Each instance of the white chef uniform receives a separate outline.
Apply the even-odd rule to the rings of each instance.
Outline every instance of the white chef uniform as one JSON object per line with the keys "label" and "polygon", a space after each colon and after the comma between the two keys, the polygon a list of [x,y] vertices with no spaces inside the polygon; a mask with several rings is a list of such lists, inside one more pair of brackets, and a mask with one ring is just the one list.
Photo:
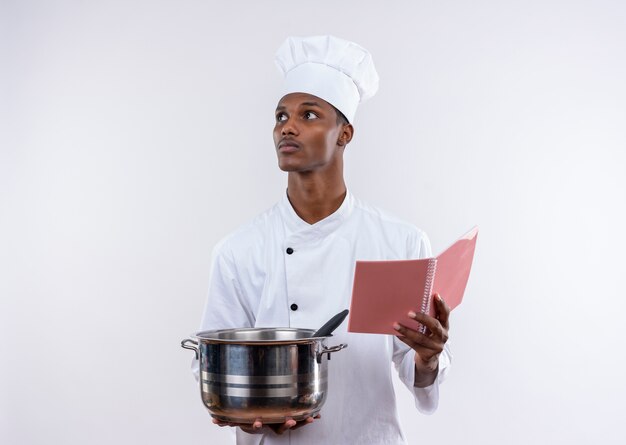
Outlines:
{"label": "white chef uniform", "polygon": [[[200,330],[251,327],[291,327],[317,329],[333,315],[349,307],[356,260],[410,259],[431,256],[430,242],[422,231],[356,199],[348,192],[340,208],[330,216],[312,225],[305,222],[296,214],[286,195],[273,207],[220,242],[214,249],[208,297]],[[328,366],[328,395],[319,420],[279,436],[271,432],[265,436],[248,434],[237,428],[237,444],[296,444],[303,445],[406,444],[398,421],[391,373],[392,360],[402,381],[414,395],[417,407],[421,412],[431,413],[438,407],[438,388],[450,365],[451,355],[447,344],[439,359],[439,374],[434,384],[427,388],[414,388],[414,352],[393,336],[347,333],[345,321],[327,342],[328,346],[347,342],[348,348],[333,354]]]}

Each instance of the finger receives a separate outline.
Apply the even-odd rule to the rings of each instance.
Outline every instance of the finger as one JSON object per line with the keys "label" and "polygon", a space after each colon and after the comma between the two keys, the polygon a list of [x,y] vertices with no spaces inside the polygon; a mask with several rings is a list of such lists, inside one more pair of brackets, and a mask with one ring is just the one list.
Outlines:
{"label": "finger", "polygon": [[212,422],[217,425],[221,427],[229,426],[233,426],[231,422],[229,422],[214,418],[212,418]]}
{"label": "finger", "polygon": [[449,329],[449,321],[450,309],[444,300],[439,293],[435,293],[436,310],[437,318],[445,329]]}
{"label": "finger", "polygon": [[408,346],[415,351],[416,355],[419,355],[422,359],[427,361],[438,355],[437,351],[429,348],[425,348],[418,344],[410,340],[403,337],[399,337],[399,340],[406,344]]}
{"label": "finger", "polygon": [[404,337],[399,337],[399,340],[405,344],[414,351],[416,355],[420,357],[424,361],[429,361],[438,356],[442,352],[443,348],[436,347],[434,348],[424,347],[424,346]]}
{"label": "finger", "polygon": [[278,434],[283,434],[286,430],[290,429],[295,426],[297,422],[295,420],[291,419],[287,419],[283,424],[279,425],[277,429],[274,431]]}
{"label": "finger", "polygon": [[212,418],[212,422],[217,425],[221,427],[229,426],[230,427],[240,427],[243,429],[259,429],[263,426],[260,420],[257,419],[253,424],[245,424],[221,420],[216,418]]}
{"label": "finger", "polygon": [[254,424],[240,424],[242,425],[238,425],[243,431],[249,434],[260,434],[262,430],[262,428],[257,428],[252,425]]}
{"label": "finger", "polygon": [[294,430],[300,428],[305,425],[307,425],[314,422],[317,417],[318,419],[318,416],[314,417],[308,417],[302,421],[297,422],[297,424],[289,429]]}
{"label": "finger", "polygon": [[429,332],[435,336],[442,339],[444,342],[447,341],[447,332],[442,325],[439,320],[426,314],[422,313],[417,313],[411,310],[408,314],[409,317],[427,327]]}
{"label": "finger", "polygon": [[250,427],[249,423],[247,426],[241,425],[240,424],[240,429],[245,432],[249,434],[257,434],[257,431]]}
{"label": "finger", "polygon": [[431,350],[435,353],[439,353],[443,348],[443,343],[435,338],[431,337],[409,328],[399,323],[394,323],[394,329],[402,335],[398,338],[413,349],[427,349]]}

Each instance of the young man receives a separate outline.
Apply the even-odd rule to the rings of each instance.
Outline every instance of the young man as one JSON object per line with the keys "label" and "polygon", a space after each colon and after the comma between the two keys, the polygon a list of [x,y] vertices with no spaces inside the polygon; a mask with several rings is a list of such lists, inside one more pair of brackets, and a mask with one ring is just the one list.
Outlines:
{"label": "young man", "polygon": [[[277,106],[273,136],[280,169],[289,173],[287,191],[278,204],[220,242],[214,251],[208,299],[202,323],[201,330],[252,327],[282,327],[317,328],[332,316],[349,306],[356,259],[377,260],[419,258],[431,255],[429,241],[420,230],[358,200],[347,189],[343,175],[343,154],[354,133],[353,121],[357,105],[377,91],[378,77],[369,53],[358,45],[330,36],[301,38],[288,38],[277,53],[277,63],[285,75],[285,91]],[[429,327],[430,335],[424,335],[396,323],[398,336],[347,333],[345,322],[333,335],[334,341],[350,345],[329,363],[328,393],[321,417],[300,422],[289,420],[281,425],[236,425],[215,421],[220,426],[237,426],[237,443],[292,444],[405,444],[397,417],[391,377],[391,361],[395,364],[401,380],[413,394],[419,411],[428,413],[437,409],[438,385],[449,365],[451,357],[447,346],[449,309],[441,298],[435,298],[437,317],[411,313],[411,317]]]}

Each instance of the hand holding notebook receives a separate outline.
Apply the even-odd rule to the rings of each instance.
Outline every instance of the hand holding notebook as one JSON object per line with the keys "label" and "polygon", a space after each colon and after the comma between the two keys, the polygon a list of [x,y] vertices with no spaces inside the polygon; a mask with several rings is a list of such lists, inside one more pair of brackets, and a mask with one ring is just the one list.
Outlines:
{"label": "hand holding notebook", "polygon": [[348,328],[348,332],[398,334],[393,328],[393,322],[398,322],[408,327],[424,332],[424,328],[406,315],[409,311],[420,312],[434,316],[433,294],[439,293],[451,310],[461,303],[470,273],[478,231],[476,226],[436,257],[410,260],[368,261],[357,261],[356,265]]}

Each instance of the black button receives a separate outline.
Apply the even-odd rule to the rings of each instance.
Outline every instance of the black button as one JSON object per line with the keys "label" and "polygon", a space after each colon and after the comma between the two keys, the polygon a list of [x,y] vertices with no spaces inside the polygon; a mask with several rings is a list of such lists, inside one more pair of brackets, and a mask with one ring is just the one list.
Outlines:
{"label": "black button", "polygon": [[298,305],[294,303],[290,305],[290,307],[292,311],[296,311],[298,309]]}
{"label": "black button", "polygon": [[289,246],[286,250],[286,253],[290,255],[294,252],[294,249],[290,247]]}

